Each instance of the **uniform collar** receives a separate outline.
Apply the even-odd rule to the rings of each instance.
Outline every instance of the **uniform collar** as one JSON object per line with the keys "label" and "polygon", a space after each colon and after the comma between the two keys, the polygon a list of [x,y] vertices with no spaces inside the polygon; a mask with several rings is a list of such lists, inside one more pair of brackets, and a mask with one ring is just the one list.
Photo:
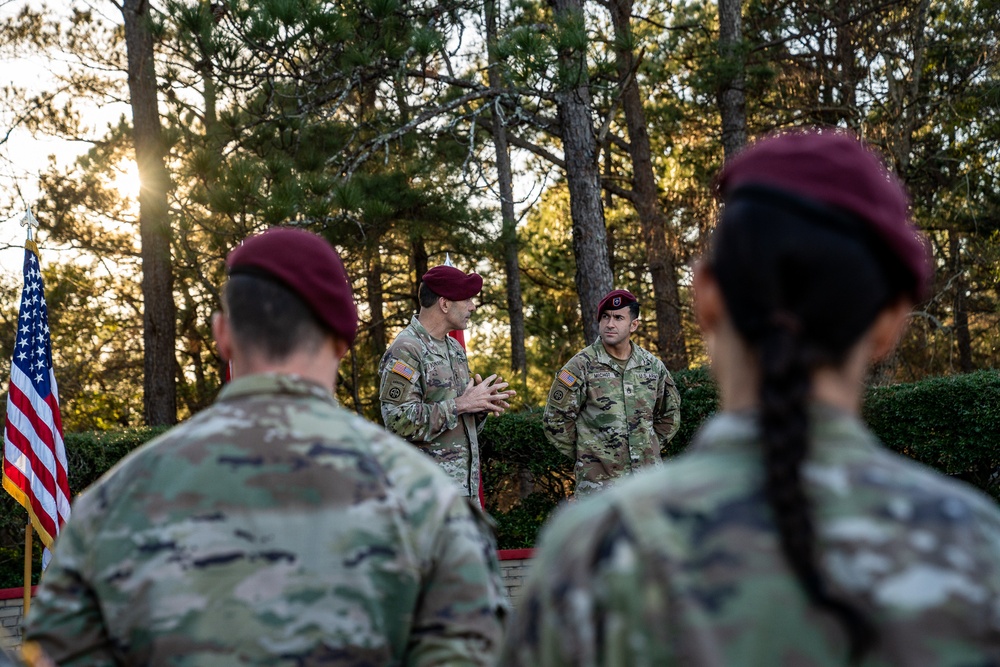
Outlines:
{"label": "uniform collar", "polygon": [[444,340],[440,340],[433,337],[422,324],[416,315],[412,316],[410,325],[419,339],[426,345],[439,350],[443,346],[452,352],[461,351],[464,353],[459,343],[449,335],[445,336]]}
{"label": "uniform collar", "polygon": [[[603,364],[621,371],[623,369],[618,360],[612,358],[605,348],[601,340],[600,335],[591,347],[595,350],[596,360]],[[628,370],[634,367],[645,365],[647,361],[643,353],[645,351],[640,346],[630,340],[632,348],[632,352],[625,366],[624,370]]]}
{"label": "uniform collar", "polygon": [[[813,443],[834,442],[835,446],[811,452],[810,459],[827,459],[836,458],[860,450],[866,450],[878,446],[877,440],[856,416],[826,404],[814,403],[809,406],[810,435]],[[758,441],[758,413],[755,409],[737,412],[723,412],[710,419],[701,429],[691,446],[693,450],[718,452],[742,450],[746,452],[748,445],[754,444],[754,450]]]}
{"label": "uniform collar", "polygon": [[296,375],[272,373],[261,373],[242,377],[225,385],[219,395],[217,401],[227,401],[260,394],[275,394],[308,396],[337,404],[336,398],[324,387],[319,384]]}

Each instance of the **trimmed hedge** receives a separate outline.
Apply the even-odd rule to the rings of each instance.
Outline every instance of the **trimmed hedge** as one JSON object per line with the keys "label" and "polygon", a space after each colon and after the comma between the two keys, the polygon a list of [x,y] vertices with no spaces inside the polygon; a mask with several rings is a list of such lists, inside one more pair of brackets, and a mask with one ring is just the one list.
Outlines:
{"label": "trimmed hedge", "polygon": [[[963,479],[1000,499],[1000,372],[990,370],[868,390],[863,403],[863,418],[886,446],[949,475]],[[483,480],[487,490],[487,507],[497,521],[499,547],[506,549],[531,547],[544,520],[572,488],[572,464],[546,441],[540,423],[541,411],[536,409],[488,419],[481,435]],[[161,428],[65,435],[71,490],[77,494],[133,449],[165,430]],[[716,385],[705,367],[673,374],[681,395],[681,427],[665,454],[674,457],[686,448],[703,422],[718,409]],[[4,492],[0,496],[0,588],[22,585],[25,512]],[[35,537],[34,583],[40,571],[41,545]]]}
{"label": "trimmed hedge", "polygon": [[864,400],[862,414],[871,429],[888,447],[949,475],[963,479],[1000,500],[1000,371],[985,370],[969,374],[929,379],[917,383],[888,386],[870,390]]}

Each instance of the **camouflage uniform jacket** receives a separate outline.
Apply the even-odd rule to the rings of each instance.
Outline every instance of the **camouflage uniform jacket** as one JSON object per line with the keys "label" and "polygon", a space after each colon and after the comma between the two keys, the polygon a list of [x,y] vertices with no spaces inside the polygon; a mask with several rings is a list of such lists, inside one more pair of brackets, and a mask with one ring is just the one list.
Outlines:
{"label": "camouflage uniform jacket", "polygon": [[24,638],[38,643],[60,666],[153,665],[489,665],[499,646],[505,607],[492,541],[480,515],[433,464],[395,436],[339,407],[326,389],[292,376],[263,374],[239,379],[223,389],[216,404],[129,455],[76,501],[30,613]]}
{"label": "camouflage uniform jacket", "polygon": [[[811,605],[780,552],[773,516],[762,494],[763,472],[752,415],[723,415],[710,422],[684,456],[570,507],[550,523],[506,640],[500,665],[546,667],[555,665],[594,666],[839,666],[848,664],[846,635],[833,617]],[[803,474],[814,506],[820,562],[833,591],[865,610],[877,628],[878,644],[861,665],[943,666],[1000,664],[1000,512],[994,500],[882,448],[855,418],[821,407],[813,411],[812,452]]]}
{"label": "camouflage uniform jacket", "polygon": [[478,431],[482,428],[485,413],[457,415],[455,399],[464,392],[471,376],[465,352],[457,341],[449,336],[443,341],[433,338],[414,315],[410,324],[398,335],[384,355],[379,367],[381,412],[386,428],[414,444],[437,461],[444,470],[463,490],[468,497],[478,498],[480,482],[480,461]]}
{"label": "camouflage uniform jacket", "polygon": [[680,424],[680,396],[668,371],[658,358],[638,345],[632,344],[632,353],[624,370],[606,351],[599,338],[595,343],[578,353],[560,370],[552,384],[543,416],[544,432],[549,441],[562,453],[575,461],[576,493],[582,495],[599,490],[612,480],[644,466],[659,465],[662,449],[676,433]]}

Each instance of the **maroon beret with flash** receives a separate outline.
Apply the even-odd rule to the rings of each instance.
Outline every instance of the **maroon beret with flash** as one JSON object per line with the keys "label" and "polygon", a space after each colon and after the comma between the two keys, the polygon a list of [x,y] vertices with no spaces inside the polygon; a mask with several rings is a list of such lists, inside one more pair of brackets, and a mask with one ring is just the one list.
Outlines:
{"label": "maroon beret with flash", "polygon": [[248,238],[229,253],[226,263],[227,275],[250,274],[271,279],[283,285],[303,300],[320,322],[336,336],[350,345],[354,342],[357,331],[357,312],[350,283],[342,263],[335,249],[322,237],[304,230],[286,227],[273,227],[262,233]]}
{"label": "maroon beret with flash", "polygon": [[760,185],[773,187],[847,211],[866,223],[911,273],[918,297],[927,296],[932,270],[929,246],[909,218],[907,193],[902,183],[865,144],[843,131],[800,130],[771,136],[756,143],[727,163],[719,175],[717,183],[724,200],[742,185]]}
{"label": "maroon beret with flash", "polygon": [[453,266],[440,265],[432,268],[423,275],[422,282],[431,290],[438,295],[452,301],[461,301],[474,297],[482,290],[483,278],[477,273],[466,274]]}
{"label": "maroon beret with flash", "polygon": [[617,289],[608,293],[599,303],[597,311],[597,319],[600,320],[601,314],[606,310],[617,310],[628,306],[633,303],[637,303],[637,299],[629,290]]}

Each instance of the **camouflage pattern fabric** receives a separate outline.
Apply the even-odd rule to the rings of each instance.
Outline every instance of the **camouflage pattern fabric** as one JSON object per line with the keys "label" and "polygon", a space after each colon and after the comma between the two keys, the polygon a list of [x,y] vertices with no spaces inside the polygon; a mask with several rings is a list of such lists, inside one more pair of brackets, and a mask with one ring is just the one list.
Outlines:
{"label": "camouflage pattern fabric", "polygon": [[478,433],[484,422],[485,414],[456,414],[455,399],[464,393],[470,377],[467,357],[460,344],[449,336],[442,341],[434,339],[414,316],[412,321],[395,339],[382,358],[379,369],[381,413],[387,429],[414,444],[436,461],[452,480],[456,482],[469,498],[478,498],[480,482],[480,461]]}
{"label": "camouflage pattern fabric", "polygon": [[575,461],[576,495],[585,495],[601,489],[615,479],[645,466],[659,465],[663,449],[680,427],[680,397],[672,378],[662,362],[652,354],[636,344],[624,370],[606,351],[599,338],[595,343],[575,355],[557,374],[549,393],[543,417],[544,432],[549,441],[562,453]]}
{"label": "camouflage pattern fabric", "polygon": [[481,515],[435,465],[398,438],[339,407],[324,388],[291,376],[258,375],[239,379],[225,388],[216,404],[127,457],[74,503],[72,518],[62,534],[28,618],[26,634],[62,666],[147,665],[489,665],[496,659],[506,607],[493,541]]}
{"label": "camouflage pattern fabric", "polygon": [[[848,664],[846,635],[836,621],[810,604],[780,552],[773,516],[762,494],[763,474],[752,416],[726,414],[709,422],[688,452],[660,468],[636,476],[599,495],[571,505],[545,529],[542,544],[507,637],[500,665],[529,667],[573,666],[839,666]],[[1000,512],[992,499],[882,448],[855,418],[818,407],[814,412],[813,451],[804,471],[817,516],[818,552],[833,592],[864,608],[878,628],[879,644],[861,665],[959,666],[1000,665]]]}

